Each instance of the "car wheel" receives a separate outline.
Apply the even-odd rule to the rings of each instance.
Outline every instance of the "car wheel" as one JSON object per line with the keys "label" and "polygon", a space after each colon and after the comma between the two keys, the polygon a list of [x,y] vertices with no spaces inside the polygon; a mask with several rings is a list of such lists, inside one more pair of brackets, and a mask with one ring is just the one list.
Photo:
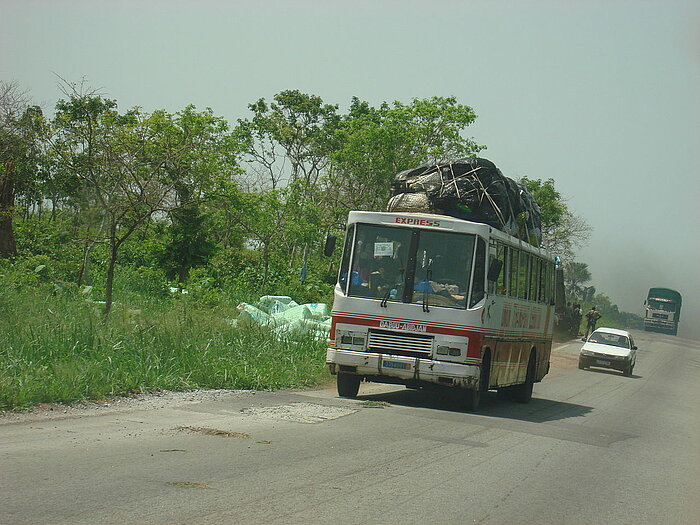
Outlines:
{"label": "car wheel", "polygon": [[514,396],[516,401],[520,403],[529,403],[531,400],[535,378],[536,356],[534,352],[530,356],[528,364],[525,382],[514,387]]}
{"label": "car wheel", "polygon": [[578,368],[582,370],[586,369],[587,368],[585,360],[584,360],[580,358],[578,364]]}
{"label": "car wheel", "polygon": [[631,363],[630,363],[626,365],[625,366],[623,370],[623,374],[628,377],[631,376],[633,367]]}
{"label": "car wheel", "polygon": [[341,397],[355,398],[359,391],[359,387],[361,380],[361,376],[339,373],[337,375],[337,387],[338,395]]}

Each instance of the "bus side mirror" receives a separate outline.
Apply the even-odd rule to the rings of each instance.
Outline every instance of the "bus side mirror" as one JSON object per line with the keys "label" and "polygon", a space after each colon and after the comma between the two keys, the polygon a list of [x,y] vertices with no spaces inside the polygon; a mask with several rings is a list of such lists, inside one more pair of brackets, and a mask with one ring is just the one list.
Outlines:
{"label": "bus side mirror", "polygon": [[336,236],[332,235],[328,235],[326,239],[323,252],[324,256],[329,257],[333,254],[335,248],[336,240]]}
{"label": "bus side mirror", "polygon": [[488,271],[487,276],[488,281],[495,282],[498,280],[501,271],[504,264],[502,260],[496,259],[492,259],[490,263]]}

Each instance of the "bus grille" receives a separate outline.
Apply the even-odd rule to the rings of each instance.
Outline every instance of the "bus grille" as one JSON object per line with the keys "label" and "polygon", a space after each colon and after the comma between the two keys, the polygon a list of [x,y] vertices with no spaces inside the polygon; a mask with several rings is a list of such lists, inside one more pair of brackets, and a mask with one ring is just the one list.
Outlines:
{"label": "bus grille", "polygon": [[372,352],[383,354],[399,355],[413,357],[428,357],[431,355],[433,338],[429,336],[401,333],[379,330],[369,330],[369,336],[368,349]]}

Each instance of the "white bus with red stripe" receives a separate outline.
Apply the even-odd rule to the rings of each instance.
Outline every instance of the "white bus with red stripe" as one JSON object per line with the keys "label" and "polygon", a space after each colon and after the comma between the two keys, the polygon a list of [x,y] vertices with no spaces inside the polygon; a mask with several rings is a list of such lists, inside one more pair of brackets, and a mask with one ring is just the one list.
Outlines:
{"label": "white bus with red stripe", "polygon": [[481,392],[494,388],[522,402],[530,401],[533,383],[540,381],[548,373],[554,320],[554,259],[543,250],[487,225],[440,215],[412,213],[350,212],[338,283],[335,288],[331,335],[326,360],[330,372],[337,376],[338,394],[345,397],[356,397],[361,381],[401,384],[414,388],[443,387],[460,389],[466,407],[474,411],[478,408]]}

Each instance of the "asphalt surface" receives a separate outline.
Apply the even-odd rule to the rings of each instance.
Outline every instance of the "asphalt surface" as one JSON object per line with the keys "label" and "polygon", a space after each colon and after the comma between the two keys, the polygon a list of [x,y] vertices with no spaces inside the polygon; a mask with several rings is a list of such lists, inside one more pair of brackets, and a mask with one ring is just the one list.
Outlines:
{"label": "asphalt surface", "polygon": [[46,407],[31,414],[0,416],[0,524],[293,524],[326,523],[437,524],[460,523],[503,524],[700,524],[700,342],[635,331],[639,352],[633,377],[606,370],[578,370],[576,356],[582,343],[574,341],[556,347],[549,376],[536,386],[532,403],[525,405],[499,400],[490,392],[478,414],[463,413],[444,395],[363,383],[358,400],[339,399],[332,388],[294,392],[221,392],[135,400],[81,408]]}

